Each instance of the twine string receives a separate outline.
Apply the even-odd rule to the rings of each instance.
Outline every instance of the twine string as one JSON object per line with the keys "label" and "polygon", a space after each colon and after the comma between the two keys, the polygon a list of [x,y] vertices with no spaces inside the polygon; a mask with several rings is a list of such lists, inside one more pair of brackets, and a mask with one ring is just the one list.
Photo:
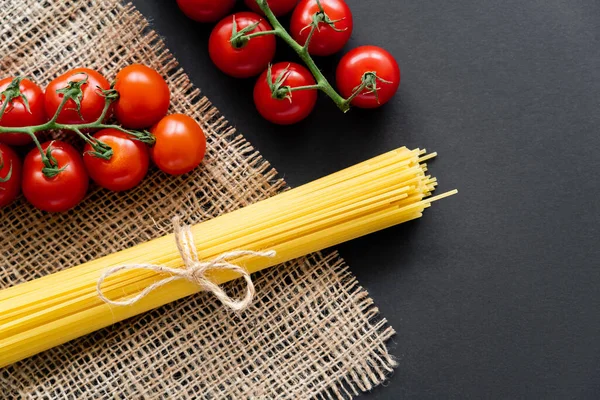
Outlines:
{"label": "twine string", "polygon": [[[125,306],[132,305],[143,299],[151,292],[176,280],[187,280],[198,285],[203,289],[211,292],[221,301],[224,306],[236,311],[242,311],[250,305],[255,294],[255,287],[248,271],[244,268],[229,261],[229,260],[244,256],[273,257],[277,254],[272,250],[263,252],[246,250],[237,250],[224,253],[210,261],[203,261],[199,260],[190,226],[181,224],[179,216],[172,219],[176,244],[185,268],[171,268],[163,265],[149,264],[135,264],[123,265],[110,268],[103,272],[97,283],[98,296],[106,303],[117,306]],[[101,287],[103,283],[107,278],[120,272],[140,269],[153,271],[159,273],[169,274],[170,276],[148,286],[135,296],[125,300],[117,301],[109,299],[105,296]],[[237,273],[243,277],[246,283],[246,292],[242,298],[233,298],[227,294],[221,286],[208,279],[206,275],[210,270],[229,270]]]}

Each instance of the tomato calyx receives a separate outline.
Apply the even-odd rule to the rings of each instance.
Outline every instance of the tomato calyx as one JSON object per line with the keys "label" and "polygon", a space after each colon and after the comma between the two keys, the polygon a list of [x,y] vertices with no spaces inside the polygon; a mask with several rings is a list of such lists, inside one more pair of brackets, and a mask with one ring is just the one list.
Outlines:
{"label": "tomato calyx", "polygon": [[311,39],[315,31],[320,31],[320,24],[322,23],[330,26],[333,30],[337,32],[341,32],[346,31],[348,27],[341,29],[336,27],[335,24],[345,19],[345,17],[336,20],[332,20],[327,14],[321,4],[319,0],[316,1],[319,11],[313,14],[311,23],[303,28],[300,32],[301,33],[307,29],[310,29],[310,31],[303,47],[307,50]]}
{"label": "tomato calyx", "polygon": [[368,71],[363,74],[361,81],[361,84],[355,87],[352,94],[346,101],[346,102],[350,103],[355,97],[362,93],[369,94],[373,93],[378,104],[380,103],[379,101],[378,92],[381,88],[377,86],[377,81],[386,84],[392,84],[393,82],[384,79],[378,76],[375,71]]}
{"label": "tomato calyx", "polygon": [[133,140],[136,140],[146,144],[150,146],[154,145],[156,141],[156,137],[150,132],[148,130],[145,130],[141,131],[122,131],[133,137]]}
{"label": "tomato calyx", "polygon": [[52,149],[53,142],[51,142],[46,149],[46,151],[41,153],[42,157],[42,163],[45,165],[42,169],[42,173],[48,178],[52,178],[56,176],[68,166],[66,165],[61,168],[58,167],[58,162],[52,154],[53,147]]}
{"label": "tomato calyx", "polygon": [[27,111],[31,114],[28,98],[20,91],[20,85],[23,80],[28,78],[25,76],[16,76],[11,82],[4,91],[0,92],[0,101],[3,102],[2,106],[0,110],[0,119],[6,111],[9,111],[13,105],[13,101],[20,97]]}
{"label": "tomato calyx", "polygon": [[291,104],[292,100],[292,92],[303,90],[317,90],[321,88],[319,84],[293,87],[284,84],[291,73],[289,69],[291,64],[288,64],[277,76],[274,81],[272,74],[272,66],[270,63],[267,70],[267,82],[271,91],[272,98],[279,100],[287,99]]}
{"label": "tomato calyx", "polygon": [[96,86],[96,93],[100,96],[104,98],[109,102],[113,102],[119,99],[119,93],[114,87],[115,82],[113,82],[110,89],[104,89],[99,86]]}
{"label": "tomato calyx", "polygon": [[89,78],[87,73],[81,72],[72,76],[81,75],[85,76],[83,79],[79,80],[68,81],[68,84],[64,88],[56,90],[56,93],[63,94],[63,98],[61,106],[59,106],[53,120],[57,119],[64,106],[69,99],[73,100],[76,106],[75,108],[67,109],[65,110],[72,110],[76,111],[82,120],[85,119],[81,113],[81,102],[83,98],[83,93],[82,86],[88,82]]}
{"label": "tomato calyx", "polygon": [[272,66],[273,65],[269,64],[267,72],[267,82],[270,88],[272,94],[272,98],[280,100],[286,99],[292,102],[292,91],[290,86],[283,86],[290,73],[289,69],[290,65],[289,65],[279,73],[277,77],[273,81],[272,72]]}
{"label": "tomato calyx", "polygon": [[255,29],[260,24],[261,20],[258,21],[252,24],[247,26],[239,31],[237,29],[237,24],[236,20],[235,15],[233,15],[232,32],[230,42],[233,47],[237,49],[241,49],[247,44],[250,39],[245,35]]}
{"label": "tomato calyx", "polygon": [[88,142],[92,147],[93,151],[88,151],[84,153],[92,156],[106,160],[110,160],[114,153],[112,148],[108,145],[101,141],[93,137],[88,136],[89,141]]}
{"label": "tomato calyx", "polygon": [[276,30],[262,31],[251,33],[254,30],[262,23],[262,19],[238,31],[237,28],[237,23],[234,15],[233,14],[232,33],[230,40],[232,47],[236,49],[240,49],[244,47],[248,42],[251,38],[261,36],[276,34]]}

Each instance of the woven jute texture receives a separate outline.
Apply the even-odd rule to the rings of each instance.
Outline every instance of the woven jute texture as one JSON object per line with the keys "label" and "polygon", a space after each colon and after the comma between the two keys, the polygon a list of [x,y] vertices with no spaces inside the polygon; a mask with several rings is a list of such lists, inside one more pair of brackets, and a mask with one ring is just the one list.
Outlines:
{"label": "woven jute texture", "polygon": [[[394,333],[336,253],[310,255],[254,276],[258,295],[250,309],[238,314],[228,311],[209,293],[200,293],[45,352],[0,370],[0,397],[5,398],[58,398],[63,399],[136,398],[253,398],[258,399],[349,398],[386,380],[395,364],[385,344]],[[28,74],[43,87],[54,77],[77,65],[95,68],[111,79],[119,68],[134,62],[150,65],[166,77],[172,92],[171,112],[183,112],[196,118],[206,131],[209,145],[204,164],[194,172],[182,177],[169,177],[153,169],[140,187],[118,195],[94,187],[83,203],[70,213],[53,215],[36,211],[21,199],[0,213],[0,289],[31,280],[171,232],[170,218],[177,214],[189,225],[240,208],[285,190],[285,185],[276,172],[217,112],[189,80],[147,21],[130,5],[121,4],[117,0],[81,1],[4,0],[0,9],[0,75]],[[227,289],[234,294],[243,288],[243,284],[233,283]]]}

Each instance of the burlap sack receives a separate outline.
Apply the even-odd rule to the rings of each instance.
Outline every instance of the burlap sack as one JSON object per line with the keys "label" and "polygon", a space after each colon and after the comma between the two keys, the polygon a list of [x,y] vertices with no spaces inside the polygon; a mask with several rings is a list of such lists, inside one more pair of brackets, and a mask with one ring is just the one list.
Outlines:
{"label": "burlap sack", "polygon": [[[202,293],[147,313],[0,370],[0,394],[5,398],[257,398],[349,398],[382,382],[396,364],[386,349],[386,341],[394,334],[338,255],[315,254],[272,269],[255,277],[258,295],[252,307],[240,315],[225,310],[209,293]],[[44,86],[52,78],[74,66],[89,66],[112,78],[120,67],[137,62],[150,65],[166,76],[173,95],[171,111],[187,113],[199,120],[208,135],[209,149],[204,165],[185,177],[169,177],[153,169],[141,186],[126,193],[115,194],[93,187],[83,204],[67,214],[51,215],[37,211],[21,200],[0,212],[0,287],[7,287],[48,274],[170,232],[170,218],[178,213],[186,223],[197,223],[276,194],[285,184],[251,146],[235,132],[191,83],[145,19],[130,5],[123,5],[116,0],[76,1],[4,0],[0,12],[0,76],[27,74]],[[242,288],[231,284],[232,292]]]}

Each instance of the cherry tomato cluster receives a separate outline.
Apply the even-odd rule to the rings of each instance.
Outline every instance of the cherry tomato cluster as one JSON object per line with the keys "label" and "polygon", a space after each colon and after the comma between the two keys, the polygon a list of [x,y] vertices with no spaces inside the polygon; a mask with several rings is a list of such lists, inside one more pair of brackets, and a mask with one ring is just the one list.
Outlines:
{"label": "cherry tomato cluster", "polygon": [[[200,164],[206,151],[206,139],[203,131],[195,120],[183,114],[166,115],[170,104],[170,93],[167,83],[157,71],[144,65],[135,64],[126,67],[118,72],[112,85],[97,71],[86,68],[73,69],[51,81],[44,91],[29,79],[21,77],[12,77],[0,80],[0,207],[8,205],[22,192],[27,201],[39,209],[50,212],[60,212],[68,210],[80,203],[87,193],[90,178],[101,187],[114,191],[128,190],[138,185],[147,174],[151,159],[160,170],[170,174],[177,175],[189,172]],[[61,130],[79,136],[85,141],[82,153],[66,141],[52,140],[40,143],[37,135],[48,130]],[[31,146],[32,141],[35,146],[30,151],[28,147],[23,148],[25,156],[23,163],[14,146]]]}
{"label": "cherry tomato cluster", "polygon": [[[376,108],[388,102],[395,95],[400,83],[400,70],[396,61],[390,53],[378,46],[363,46],[355,48],[342,57],[336,72],[337,93],[314,63],[312,56],[328,56],[338,52],[346,45],[353,31],[353,15],[345,0],[245,0],[245,4],[253,11],[243,11],[227,16],[235,4],[235,0],[176,0],[180,8],[189,17],[200,22],[218,22],[209,37],[209,54],[214,64],[225,74],[238,78],[247,78],[260,75],[255,85],[253,98],[256,108],[265,119],[278,124],[293,124],[307,117],[315,107],[318,90],[324,91],[344,112],[351,105],[362,108]],[[296,51],[308,68],[293,62],[281,62],[271,65],[276,53],[276,37],[281,38]],[[288,33],[276,18],[293,11]]]}

